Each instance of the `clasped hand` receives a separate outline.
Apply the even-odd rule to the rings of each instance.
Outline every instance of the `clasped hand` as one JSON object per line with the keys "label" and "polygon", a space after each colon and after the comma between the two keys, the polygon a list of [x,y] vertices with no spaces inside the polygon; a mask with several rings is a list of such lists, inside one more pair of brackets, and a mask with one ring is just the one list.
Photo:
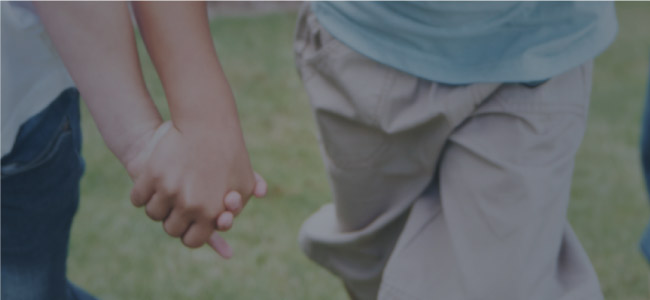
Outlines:
{"label": "clasped hand", "polygon": [[180,238],[186,247],[197,248],[207,243],[223,257],[228,258],[233,254],[231,248],[215,230],[226,231],[232,226],[233,218],[237,216],[251,196],[261,197],[265,195],[267,187],[262,177],[253,172],[249,157],[242,138],[235,136],[230,137],[216,134],[217,129],[205,128],[181,132],[170,120],[159,126],[155,131],[146,134],[141,148],[127,168],[135,184],[131,193],[131,201],[137,207],[145,207],[146,214],[153,220],[162,221],[165,232],[171,236]]}

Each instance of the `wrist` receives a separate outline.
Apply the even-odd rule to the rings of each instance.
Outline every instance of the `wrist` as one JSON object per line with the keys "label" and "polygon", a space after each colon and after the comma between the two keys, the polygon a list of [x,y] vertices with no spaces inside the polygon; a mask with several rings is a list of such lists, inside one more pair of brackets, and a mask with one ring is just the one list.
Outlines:
{"label": "wrist", "polygon": [[213,76],[205,75],[204,78],[194,80],[188,83],[187,79],[175,81],[173,85],[166,86],[166,94],[168,94],[168,101],[172,119],[176,128],[183,133],[201,133],[206,129],[213,131],[217,129],[221,130],[240,131],[239,119],[235,99],[227,82],[223,76]]}
{"label": "wrist", "polygon": [[156,122],[150,122],[131,129],[128,133],[124,134],[125,142],[124,147],[118,151],[114,152],[131,177],[134,178],[139,175],[141,165],[145,162],[153,148],[162,134],[156,134],[163,129],[168,129],[168,127],[164,125],[170,123],[168,122],[163,123],[161,119]]}
{"label": "wrist", "polygon": [[173,120],[175,128],[184,136],[190,140],[204,144],[217,143],[222,145],[227,144],[234,145],[243,144],[243,134],[238,116],[235,108],[226,113],[224,110],[216,111],[215,110],[198,113],[187,118],[177,118]]}
{"label": "wrist", "polygon": [[211,103],[208,105],[197,105],[197,107],[172,110],[172,119],[175,126],[179,131],[185,135],[208,134],[214,134],[218,132],[224,133],[229,132],[235,132],[240,133],[241,131],[238,117],[236,107],[227,103]]}

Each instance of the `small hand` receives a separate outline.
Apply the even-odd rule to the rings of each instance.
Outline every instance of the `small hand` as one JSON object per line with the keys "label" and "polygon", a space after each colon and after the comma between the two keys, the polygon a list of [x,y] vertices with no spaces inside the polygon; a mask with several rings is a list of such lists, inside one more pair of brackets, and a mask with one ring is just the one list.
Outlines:
{"label": "small hand", "polygon": [[[163,225],[165,230],[169,235],[180,238],[187,247],[196,248],[208,242],[216,249],[221,249],[222,241],[211,236],[216,227],[215,220],[227,208],[222,197],[214,195],[224,195],[226,190],[237,191],[246,201],[257,189],[249,158],[242,139],[238,139],[208,128],[187,132],[181,132],[169,123],[164,123],[152,136],[151,140],[128,168],[135,183],[131,196],[134,206],[146,206],[145,211],[150,218],[157,221],[164,220]],[[227,223],[227,214],[222,222]]]}

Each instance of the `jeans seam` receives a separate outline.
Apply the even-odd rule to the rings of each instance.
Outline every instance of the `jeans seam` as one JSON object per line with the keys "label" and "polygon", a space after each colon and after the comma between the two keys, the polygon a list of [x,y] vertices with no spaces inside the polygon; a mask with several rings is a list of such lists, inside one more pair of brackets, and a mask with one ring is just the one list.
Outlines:
{"label": "jeans seam", "polygon": [[[8,171],[6,166],[2,168],[2,179],[10,178],[14,176],[37,168],[48,162],[56,153],[60,146],[62,139],[67,135],[72,135],[72,130],[69,116],[66,115],[51,140],[46,145],[44,149],[33,159],[23,164],[18,163],[14,163],[17,167]],[[11,167],[14,164],[10,164]]]}

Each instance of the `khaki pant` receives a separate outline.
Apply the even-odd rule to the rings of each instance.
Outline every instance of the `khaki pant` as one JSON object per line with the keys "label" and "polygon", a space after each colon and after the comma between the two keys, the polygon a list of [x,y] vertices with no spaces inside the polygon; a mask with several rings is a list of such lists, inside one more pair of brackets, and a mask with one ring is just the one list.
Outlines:
{"label": "khaki pant", "polygon": [[603,299],[597,278],[585,253],[566,218],[575,155],[584,133],[591,85],[591,63],[584,64],[535,87],[513,84],[493,83],[451,86],[420,79],[370,60],[337,41],[321,27],[306,5],[299,17],[295,46],[298,69],[310,98],[318,126],[323,155],[334,196],[333,204],[325,205],[305,222],[300,233],[300,244],[309,257],[341,278],[353,299],[389,299],[498,300]]}

